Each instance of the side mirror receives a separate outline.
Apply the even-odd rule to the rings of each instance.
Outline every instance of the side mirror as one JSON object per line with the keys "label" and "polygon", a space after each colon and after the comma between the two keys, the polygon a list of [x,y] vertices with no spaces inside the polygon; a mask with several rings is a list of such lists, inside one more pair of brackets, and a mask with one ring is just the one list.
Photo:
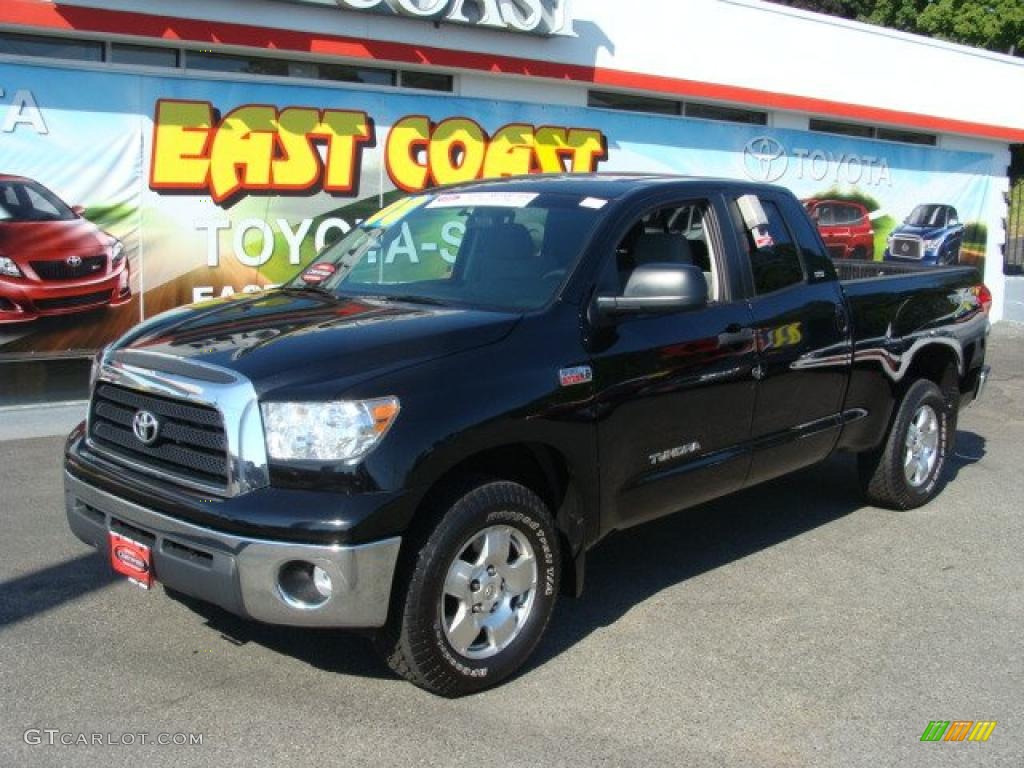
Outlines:
{"label": "side mirror", "polygon": [[71,207],[72,213],[79,217],[84,217],[85,207],[81,205],[75,205]]}
{"label": "side mirror", "polygon": [[632,272],[622,296],[600,296],[596,298],[596,310],[601,318],[611,318],[629,315],[659,313],[671,313],[703,308],[708,302],[708,287],[704,274],[699,267],[687,264],[663,263],[654,263],[637,266]]}

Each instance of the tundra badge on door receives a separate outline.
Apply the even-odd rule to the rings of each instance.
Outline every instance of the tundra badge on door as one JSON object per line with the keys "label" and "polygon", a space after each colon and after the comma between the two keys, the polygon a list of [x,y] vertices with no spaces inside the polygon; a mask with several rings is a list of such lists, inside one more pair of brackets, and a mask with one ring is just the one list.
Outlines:
{"label": "tundra badge on door", "polygon": [[695,441],[690,443],[663,451],[651,454],[649,458],[651,465],[658,465],[675,459],[694,454],[700,451],[701,444]]}

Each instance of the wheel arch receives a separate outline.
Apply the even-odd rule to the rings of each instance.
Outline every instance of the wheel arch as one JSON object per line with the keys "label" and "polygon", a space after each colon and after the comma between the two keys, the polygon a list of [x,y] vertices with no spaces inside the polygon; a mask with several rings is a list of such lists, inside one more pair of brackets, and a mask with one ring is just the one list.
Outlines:
{"label": "wheel arch", "polygon": [[562,593],[578,595],[583,587],[583,567],[588,525],[582,481],[565,452],[547,442],[523,440],[496,444],[480,448],[447,464],[424,489],[402,547],[415,551],[453,502],[483,480],[504,480],[519,483],[537,494],[551,511],[558,534],[563,566]]}
{"label": "wheel arch", "polygon": [[965,364],[962,350],[959,345],[948,339],[936,340],[923,344],[913,351],[908,367],[900,381],[896,394],[900,402],[913,382],[923,379],[930,380],[938,386],[952,409],[957,409],[960,392],[960,380],[964,374]]}

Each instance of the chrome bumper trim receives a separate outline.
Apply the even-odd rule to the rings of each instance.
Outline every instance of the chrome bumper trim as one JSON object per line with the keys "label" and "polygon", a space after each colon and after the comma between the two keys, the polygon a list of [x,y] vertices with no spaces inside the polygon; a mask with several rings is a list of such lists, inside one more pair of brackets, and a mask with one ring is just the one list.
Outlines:
{"label": "chrome bumper trim", "polygon": [[[106,553],[111,526],[124,530],[125,525],[152,536],[153,567],[156,580],[175,590],[218,605],[235,614],[273,624],[313,627],[380,627],[386,622],[393,577],[401,543],[400,536],[358,546],[312,545],[252,539],[223,533],[172,518],[115,496],[79,480],[65,470],[65,505],[70,528],[80,540]],[[278,584],[278,574],[283,564],[297,560],[313,563],[328,572],[334,585],[332,596],[318,606],[297,606],[284,599]]]}
{"label": "chrome bumper trim", "polygon": [[976,402],[981,396],[985,390],[991,369],[989,365],[984,365],[979,372],[974,394],[974,398],[972,402]]}

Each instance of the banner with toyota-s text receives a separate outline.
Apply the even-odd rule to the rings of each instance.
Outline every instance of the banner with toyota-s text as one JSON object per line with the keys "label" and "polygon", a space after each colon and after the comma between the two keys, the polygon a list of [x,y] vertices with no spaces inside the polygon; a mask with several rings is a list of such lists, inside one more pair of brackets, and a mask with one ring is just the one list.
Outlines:
{"label": "banner with toyota-s text", "polygon": [[[0,357],[96,350],[146,318],[186,303],[266,289],[292,277],[324,247],[405,193],[454,182],[531,173],[590,172],[651,172],[751,179],[788,186],[804,201],[834,258],[891,259],[929,264],[978,263],[985,255],[992,156],[765,127],[580,108],[544,106],[403,91],[73,70],[50,66],[0,63]],[[382,260],[416,263],[456,252],[462,233],[451,231],[437,248],[397,239]]]}

